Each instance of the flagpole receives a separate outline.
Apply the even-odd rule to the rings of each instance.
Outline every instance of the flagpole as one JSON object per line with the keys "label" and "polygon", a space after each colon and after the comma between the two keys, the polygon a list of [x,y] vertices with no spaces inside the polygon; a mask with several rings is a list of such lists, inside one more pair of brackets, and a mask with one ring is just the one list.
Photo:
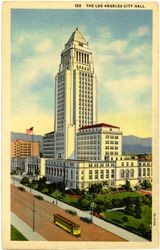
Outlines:
{"label": "flagpole", "polygon": [[32,149],[33,163],[33,169],[35,169],[34,166],[34,128],[33,126],[32,133]]}

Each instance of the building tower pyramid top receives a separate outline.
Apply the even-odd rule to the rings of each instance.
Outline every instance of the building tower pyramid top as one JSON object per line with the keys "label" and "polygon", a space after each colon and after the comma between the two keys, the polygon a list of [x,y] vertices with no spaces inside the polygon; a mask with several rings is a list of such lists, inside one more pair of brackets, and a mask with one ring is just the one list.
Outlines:
{"label": "building tower pyramid top", "polygon": [[89,45],[88,44],[81,32],[80,33],[78,26],[74,32],[73,32],[68,41],[65,45],[65,47],[66,47],[73,43],[74,41],[85,44],[85,45]]}

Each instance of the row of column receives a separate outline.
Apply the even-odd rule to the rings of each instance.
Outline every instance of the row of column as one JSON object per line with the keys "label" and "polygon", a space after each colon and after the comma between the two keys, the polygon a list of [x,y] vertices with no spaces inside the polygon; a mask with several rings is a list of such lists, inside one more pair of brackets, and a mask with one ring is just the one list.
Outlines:
{"label": "row of column", "polygon": [[76,51],[76,61],[81,63],[88,64],[89,64],[89,54],[88,54],[81,52]]}
{"label": "row of column", "polygon": [[53,168],[47,167],[46,170],[46,174],[56,176],[64,177],[64,170],[62,169],[57,168]]}

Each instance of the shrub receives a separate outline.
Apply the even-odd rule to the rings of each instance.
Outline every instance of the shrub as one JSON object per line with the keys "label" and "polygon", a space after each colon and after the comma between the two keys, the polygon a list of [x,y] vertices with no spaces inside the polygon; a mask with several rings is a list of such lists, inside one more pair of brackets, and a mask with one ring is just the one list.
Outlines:
{"label": "shrub", "polygon": [[104,211],[105,211],[105,206],[103,205],[99,205],[94,208],[94,212],[97,212],[98,214]]}
{"label": "shrub", "polygon": [[90,201],[87,199],[79,198],[81,199],[78,199],[77,203],[78,207],[81,207],[85,209],[90,209]]}
{"label": "shrub", "polygon": [[141,215],[142,211],[141,206],[137,205],[135,207],[135,217],[139,219],[141,218]]}
{"label": "shrub", "polygon": [[142,225],[141,223],[138,229],[138,230],[142,236],[143,236],[150,240],[151,238],[151,230],[146,227],[146,224],[145,226],[142,222]]}
{"label": "shrub", "polygon": [[119,223],[117,224],[121,223],[121,221],[117,219],[115,219],[113,218],[112,220],[117,223]]}
{"label": "shrub", "polygon": [[127,216],[123,216],[122,220],[124,221],[122,222],[128,222],[129,221]]}
{"label": "shrub", "polygon": [[112,207],[121,207],[122,206],[122,202],[121,199],[112,199]]}
{"label": "shrub", "polygon": [[29,183],[29,178],[27,177],[23,177],[21,181],[19,182],[24,185],[30,184]]}
{"label": "shrub", "polygon": [[105,205],[106,209],[111,209],[112,207],[112,203],[109,199],[108,201],[105,201]]}

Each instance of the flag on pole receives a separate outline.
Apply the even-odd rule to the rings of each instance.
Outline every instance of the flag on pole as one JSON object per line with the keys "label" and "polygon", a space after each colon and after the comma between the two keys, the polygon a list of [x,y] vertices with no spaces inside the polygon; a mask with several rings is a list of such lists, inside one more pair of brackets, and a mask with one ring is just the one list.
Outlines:
{"label": "flag on pole", "polygon": [[29,135],[31,133],[33,133],[33,127],[32,127],[28,129],[26,129],[26,134]]}

